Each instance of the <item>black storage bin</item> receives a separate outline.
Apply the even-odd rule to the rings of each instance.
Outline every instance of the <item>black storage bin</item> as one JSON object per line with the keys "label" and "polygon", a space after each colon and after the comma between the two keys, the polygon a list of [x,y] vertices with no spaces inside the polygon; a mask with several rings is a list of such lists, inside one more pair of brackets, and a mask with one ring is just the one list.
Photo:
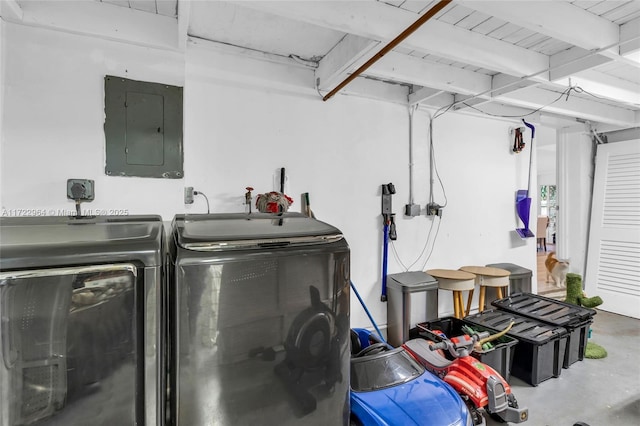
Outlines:
{"label": "black storage bin", "polygon": [[518,293],[503,299],[493,301],[492,305],[501,310],[511,312],[543,322],[551,325],[563,327],[568,331],[567,343],[563,361],[563,367],[567,368],[575,362],[583,360],[588,338],[588,331],[596,311],[592,309],[582,307],[531,293]]}
{"label": "black storage bin", "polygon": [[504,330],[512,320],[515,325],[508,331],[507,336],[517,339],[511,372],[515,376],[534,386],[550,378],[560,376],[567,343],[567,330],[562,327],[558,327],[509,312],[500,310],[488,310],[477,314],[468,316],[463,320],[473,325],[484,327],[495,332]]}
{"label": "black storage bin", "polygon": [[[518,342],[515,338],[506,335],[498,338],[491,342],[494,347],[488,350],[476,351],[474,350],[471,355],[475,358],[493,368],[508,382],[511,374],[511,369],[515,347]],[[485,327],[470,323],[454,317],[446,317],[441,319],[420,323],[420,325],[430,330],[440,330],[449,338],[465,334],[462,330],[463,325],[467,325],[479,332],[486,331],[495,334],[493,330]],[[420,337],[420,331],[417,327],[411,330],[412,337]]]}

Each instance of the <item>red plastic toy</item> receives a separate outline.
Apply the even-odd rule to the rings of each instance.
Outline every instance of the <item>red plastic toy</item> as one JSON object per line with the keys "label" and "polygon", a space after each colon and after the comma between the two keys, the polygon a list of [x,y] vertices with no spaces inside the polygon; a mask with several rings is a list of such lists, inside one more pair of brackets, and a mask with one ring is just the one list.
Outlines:
{"label": "red plastic toy", "polygon": [[420,333],[424,338],[410,339],[403,346],[413,357],[430,371],[440,377],[457,391],[467,403],[473,418],[475,425],[484,425],[485,421],[480,411],[482,409],[497,420],[516,423],[520,423],[528,420],[528,409],[519,407],[509,385],[498,372],[470,355],[477,342],[484,341],[489,337],[489,333],[485,332],[459,336],[449,339],[442,333],[429,330],[419,325]]}

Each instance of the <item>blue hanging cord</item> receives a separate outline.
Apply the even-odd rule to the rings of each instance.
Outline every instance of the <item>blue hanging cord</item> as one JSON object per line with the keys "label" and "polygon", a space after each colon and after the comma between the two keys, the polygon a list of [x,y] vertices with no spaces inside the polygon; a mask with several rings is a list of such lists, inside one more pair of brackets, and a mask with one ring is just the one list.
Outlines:
{"label": "blue hanging cord", "polygon": [[387,343],[374,320],[366,306],[363,300],[360,296],[355,286],[351,280],[350,283],[352,289],[356,295],[360,303],[364,309],[368,317],[375,329],[378,334],[378,335],[383,343]]}
{"label": "blue hanging cord", "polygon": [[382,284],[381,301],[386,303],[387,299],[387,273],[388,255],[389,233],[389,226],[385,219],[385,223],[383,229],[383,249],[382,272]]}

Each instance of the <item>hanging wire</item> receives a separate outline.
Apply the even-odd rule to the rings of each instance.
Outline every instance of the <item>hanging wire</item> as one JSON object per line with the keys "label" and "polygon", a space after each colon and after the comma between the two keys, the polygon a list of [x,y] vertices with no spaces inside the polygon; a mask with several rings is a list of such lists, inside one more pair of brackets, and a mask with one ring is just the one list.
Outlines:
{"label": "hanging wire", "polygon": [[[606,100],[606,98],[601,97],[585,90],[579,86],[575,85],[568,87],[559,94],[553,101],[526,114],[514,116],[494,114],[481,110],[464,102],[457,101],[438,109],[433,115],[429,117],[429,141],[430,161],[432,161],[434,171],[443,193],[444,201],[443,208],[447,205],[448,201],[444,184],[438,172],[433,141],[433,121],[450,111],[456,104],[462,104],[485,115],[502,118],[522,118],[536,113],[558,102],[564,97],[567,102],[572,92],[584,94],[600,99]],[[439,232],[441,220],[436,214],[432,222],[423,247],[418,258],[407,267],[401,259],[393,243],[392,244],[392,250],[396,260],[407,272],[422,258],[429,244],[435,220],[438,218],[438,223],[429,253],[421,268],[423,271],[433,252]],[[433,190],[431,190],[430,197],[430,202],[434,201],[433,194]]]}
{"label": "hanging wire", "polygon": [[[432,130],[433,126],[433,122],[436,118],[434,115],[434,118],[430,120],[429,125],[430,152],[432,160],[433,168],[435,172],[436,178],[437,178],[442,190],[444,199],[444,203],[442,207],[444,207],[447,205],[448,201],[445,188],[442,180],[439,174],[437,166],[433,141],[433,132]],[[431,200],[433,203],[433,192],[431,195]]]}
{"label": "hanging wire", "polygon": [[[446,194],[446,189],[437,169],[435,154],[435,151],[433,147],[433,121],[438,117],[447,112],[453,105],[449,105],[438,110],[433,117],[429,117],[429,140],[430,160],[433,170],[442,190],[444,198],[444,203],[442,207],[446,206],[448,202]],[[420,253],[414,261],[407,267],[401,259],[394,245],[392,243],[392,250],[397,261],[406,271],[409,271],[414,265],[420,261],[427,249],[432,235],[435,219],[434,217],[430,227],[422,249]],[[438,219],[438,228],[436,229],[436,233],[432,241],[432,247],[426,260],[425,259],[425,264],[429,259],[433,251],[438,233],[440,222]],[[433,181],[431,176],[430,178],[430,203],[434,202],[433,189]]]}
{"label": "hanging wire", "polygon": [[[430,259],[433,252],[439,231],[440,227],[441,221],[439,216],[435,216],[439,218],[438,223],[438,225],[436,229],[436,233],[433,239],[433,243],[432,244],[431,249],[426,259],[421,268],[421,270],[425,270],[426,266],[426,265]],[[432,225],[433,227],[433,222]]]}
{"label": "hanging wire", "polygon": [[394,241],[392,239],[391,242],[391,246],[394,257],[398,264],[402,266],[403,269],[406,273],[409,269],[406,266],[402,261],[398,253],[397,252]]}
{"label": "hanging wire", "polygon": [[428,247],[428,243],[430,239],[434,224],[435,220],[431,222],[431,225],[429,229],[425,243],[419,256],[411,264],[407,270],[408,270],[414,266],[422,257],[426,251],[427,247]]}
{"label": "hanging wire", "polygon": [[205,198],[207,206],[207,214],[210,214],[210,209],[208,197],[202,192],[200,191],[193,191],[194,195],[201,195]]}
{"label": "hanging wire", "polygon": [[525,114],[517,115],[505,115],[495,114],[484,111],[465,102],[454,102],[446,107],[442,107],[439,111],[446,109],[437,116],[439,116],[449,111],[455,104],[460,103],[469,108],[489,116],[501,118],[520,118],[532,115],[558,102],[564,97],[566,102],[568,100],[571,93],[572,92],[588,95],[602,100],[606,100],[606,98],[601,97],[585,90],[579,86],[569,86],[555,99],[549,103],[533,110]]}

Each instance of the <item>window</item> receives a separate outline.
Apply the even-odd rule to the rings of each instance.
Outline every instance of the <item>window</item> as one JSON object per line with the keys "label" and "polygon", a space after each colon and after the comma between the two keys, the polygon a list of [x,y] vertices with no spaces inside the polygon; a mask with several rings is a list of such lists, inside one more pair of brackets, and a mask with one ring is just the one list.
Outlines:
{"label": "window", "polygon": [[549,216],[549,222],[547,239],[553,240],[556,228],[557,210],[557,189],[556,185],[540,185],[540,216]]}

